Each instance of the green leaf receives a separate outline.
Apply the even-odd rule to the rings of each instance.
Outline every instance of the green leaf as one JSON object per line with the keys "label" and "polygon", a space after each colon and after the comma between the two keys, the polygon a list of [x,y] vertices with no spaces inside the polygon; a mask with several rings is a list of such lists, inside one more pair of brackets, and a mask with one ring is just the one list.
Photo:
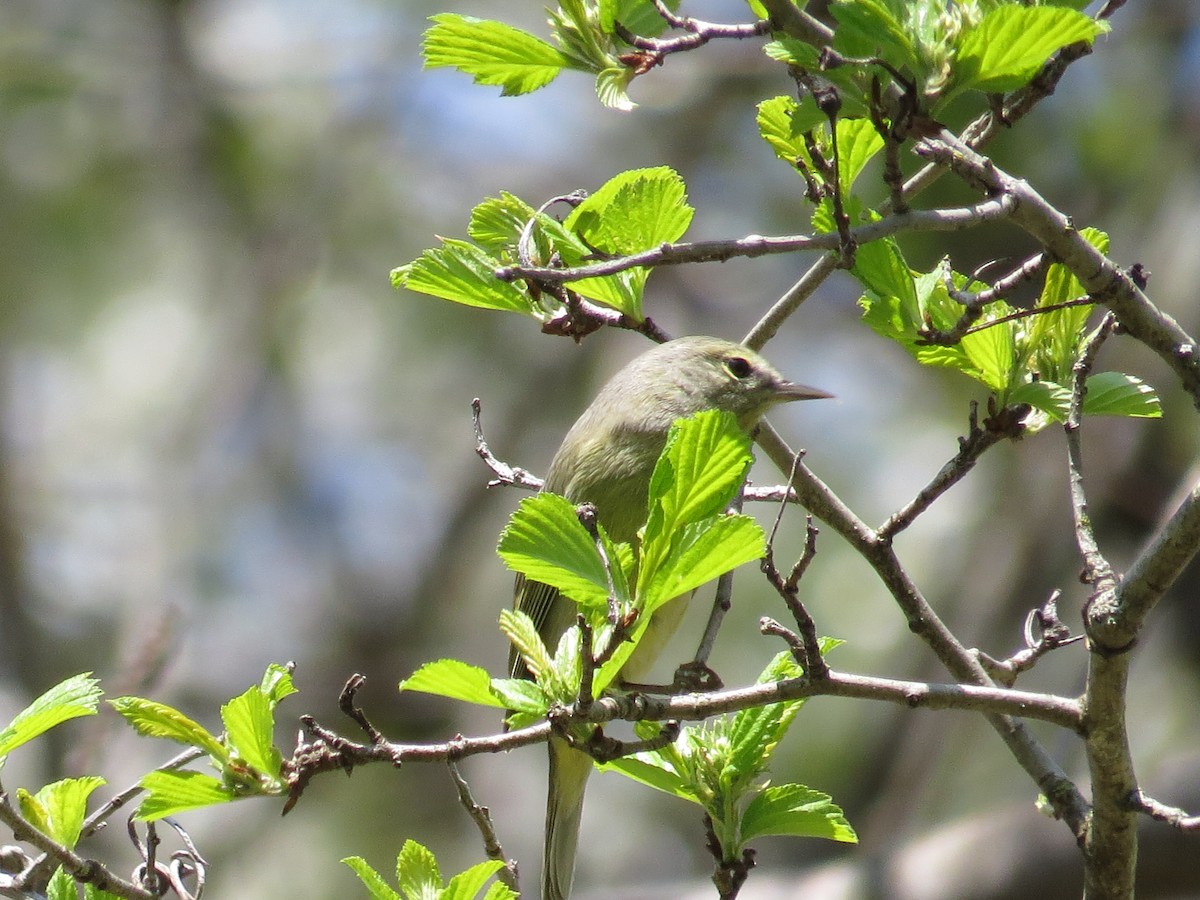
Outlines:
{"label": "green leaf", "polygon": [[628,88],[636,74],[634,70],[624,66],[604,67],[596,75],[595,88],[597,97],[604,106],[621,111],[631,111],[638,105],[627,95]]}
{"label": "green leaf", "polygon": [[271,706],[259,686],[254,686],[221,707],[221,715],[229,743],[240,758],[258,772],[275,778],[279,777],[283,757],[273,744],[273,732],[274,724]]}
{"label": "green leaf", "polygon": [[839,169],[838,175],[844,192],[849,192],[855,180],[869,161],[883,148],[884,142],[871,122],[866,119],[839,118],[837,122]]}
{"label": "green leaf", "polygon": [[545,86],[555,79],[562,69],[573,65],[571,60],[550,44],[526,32],[501,22],[447,13],[430,17],[434,24],[425,33],[422,48],[426,68],[451,67],[472,75],[476,84],[501,86],[503,95],[517,95],[530,92]]}
{"label": "green leaf", "polygon": [[915,46],[909,34],[884,3],[873,0],[839,0],[830,7],[831,13],[838,23],[834,38],[834,48],[844,55],[862,58],[879,56],[896,68],[916,71],[920,66]]}
{"label": "green leaf", "polygon": [[436,897],[443,885],[438,865],[435,856],[428,848],[410,839],[405,841],[397,858],[396,872],[398,885],[402,894],[413,898]]}
{"label": "green leaf", "polygon": [[452,877],[438,900],[473,900],[491,877],[504,867],[504,863],[498,860],[489,860],[475,865]]}
{"label": "green leaf", "polygon": [[[611,34],[615,31],[614,23],[619,22],[629,31],[640,36],[651,37],[657,36],[666,30],[667,24],[650,0],[600,0],[600,27],[607,33]],[[665,4],[672,12],[678,8],[680,0],[670,0]]]}
{"label": "green leaf", "polygon": [[824,838],[856,844],[858,838],[841,810],[827,794],[812,790],[800,784],[786,784],[764,788],[748,805],[742,819],[741,837],[744,844],[758,837],[774,835]]}
{"label": "green leaf", "polygon": [[73,849],[78,842],[86,815],[88,798],[95,789],[105,784],[105,779],[97,776],[64,779],[42,787],[36,794],[31,795],[23,789],[18,789],[18,799],[23,815],[40,831],[68,849]]}
{"label": "green leaf", "polygon": [[1160,401],[1154,389],[1135,376],[1116,372],[1105,372],[1090,376],[1087,380],[1083,408],[1084,415],[1103,415],[1148,418],[1159,418],[1162,414]]}
{"label": "green leaf", "polygon": [[794,167],[798,159],[811,164],[811,158],[804,140],[805,133],[826,123],[829,119],[811,102],[799,103],[791,96],[781,95],[758,103],[756,119],[760,134],[779,159]]}
{"label": "green leaf", "polygon": [[506,248],[515,247],[525,226],[534,215],[536,210],[514,195],[505,191],[498,197],[487,198],[472,209],[467,235],[487,252],[497,257]]}
{"label": "green leaf", "polygon": [[694,209],[688,205],[685,185],[678,173],[667,166],[624,171],[613,177],[575,208],[564,222],[565,226],[581,235],[589,245],[605,253],[617,255],[627,255],[655,247],[664,242],[676,241],[685,233],[692,220]]}
{"label": "green leaf", "polygon": [[208,730],[176,709],[158,702],[136,697],[126,696],[109,701],[115,710],[126,719],[139,735],[167,739],[187,745],[198,747],[216,759],[227,763],[229,756],[227,748]]}
{"label": "green leaf", "polygon": [[543,641],[537,626],[529,615],[522,610],[506,610],[500,613],[499,622],[500,630],[510,641],[535,678],[540,679],[553,668],[553,660],[550,652]]}
{"label": "green leaf", "polygon": [[[973,368],[964,370],[982,382],[994,392],[1003,393],[1010,387],[1015,356],[1014,330],[1011,323],[1003,323],[975,331],[964,336],[959,344]],[[1008,310],[1002,307],[992,307],[980,320],[980,326],[997,318]]]}
{"label": "green leaf", "polygon": [[97,680],[91,677],[91,673],[84,673],[64,680],[40,696],[31,704],[15,716],[0,733],[0,765],[12,750],[37,737],[59,724],[77,717],[95,714],[102,694]]}
{"label": "green leaf", "polygon": [[422,692],[492,707],[505,708],[505,704],[497,698],[491,688],[491,679],[486,670],[455,659],[442,659],[421,665],[409,678],[399,682],[398,689]]}
{"label": "green leaf", "polygon": [[404,900],[398,892],[388,885],[382,876],[361,857],[345,857],[341,861],[355,872],[368,891],[372,900]]}
{"label": "green leaf", "polygon": [[[584,244],[606,255],[620,256],[632,254],[677,240],[686,232],[695,211],[687,203],[685,186],[680,176],[667,166],[627,171],[614,176],[575,208],[564,221],[564,226],[578,235]],[[639,321],[643,318],[642,297],[645,282],[649,274],[647,269],[635,268],[613,276],[582,279],[572,283],[571,288],[586,297],[599,301]]]}
{"label": "green leaf", "polygon": [[77,900],[78,896],[77,882],[60,865],[52,875],[47,886],[46,895],[47,900]]}
{"label": "green leaf", "polygon": [[1046,414],[1052,421],[1059,422],[1065,421],[1069,413],[1071,394],[1070,390],[1054,382],[1046,381],[1031,381],[1018,386],[1009,395],[1009,403],[1014,404],[1028,404]]}
{"label": "green leaf", "polygon": [[392,271],[392,285],[469,306],[530,314],[535,312],[528,296],[514,284],[497,279],[494,273],[501,263],[473,244],[460,240],[445,238],[441,248],[428,249],[415,261]]}
{"label": "green leaf", "polygon": [[644,615],[648,616],[663,604],[676,597],[682,596],[742,564],[762,558],[765,552],[765,536],[762,529],[752,517],[741,515],[728,515],[686,525],[680,538],[675,542],[671,553],[638,588],[644,604]]}
{"label": "green leaf", "polygon": [[505,709],[539,718],[549,709],[549,703],[543,690],[535,682],[522,678],[509,678],[505,679],[492,679],[491,688],[494,694],[501,702]]}
{"label": "green leaf", "polygon": [[498,881],[493,883],[485,894],[483,900],[518,900],[519,895],[506,885]]}
{"label": "green leaf", "polygon": [[1108,30],[1108,26],[1078,11],[1054,6],[1029,7],[1006,3],[987,12],[977,26],[967,31],[960,40],[953,75],[953,93],[971,89],[987,92],[1007,92],[1021,88],[1033,78],[1053,53],[1070,44],[1082,41],[1090,42],[1098,35]]}
{"label": "green leaf", "polygon": [[551,586],[581,605],[607,605],[609,590],[607,573],[593,538],[579,521],[575,506],[563,497],[547,492],[523,499],[500,536],[498,554],[510,569],[540,583]]}
{"label": "green leaf", "polygon": [[[1092,303],[1057,309],[1044,309],[1087,297],[1087,291],[1067,267],[1057,262],[1048,267],[1043,288],[1035,306],[1041,311],[1029,322],[1026,344],[1032,352],[1035,367],[1041,379],[1067,384],[1073,380],[1073,368],[1082,346],[1085,326],[1094,308]],[[1080,229],[1080,235],[1102,253],[1107,254],[1109,250],[1108,234],[1093,228]]]}
{"label": "green leaf", "polygon": [[622,757],[599,766],[602,771],[614,771],[652,788],[694,803],[699,803],[694,788],[675,772],[667,768],[655,754],[646,753]]}
{"label": "green leaf", "polygon": [[652,528],[648,523],[645,541],[653,540],[657,534],[674,531],[683,525],[709,518],[725,510],[740,489],[753,458],[750,449],[750,438],[742,429],[733,414],[723,410],[706,410],[672,424],[665,447],[652,474],[649,490]]}
{"label": "green leaf", "polygon": [[281,701],[288,696],[299,692],[295,688],[290,667],[273,663],[268,666],[260,683],[259,689],[267,699],[272,709]]}
{"label": "green leaf", "polygon": [[230,802],[238,796],[221,781],[204,773],[188,770],[177,771],[155,771],[143,776],[139,783],[148,793],[139,806],[136,815],[137,820],[153,821],[185,811]]}
{"label": "green leaf", "polygon": [[[806,700],[799,699],[769,704],[740,711],[733,716],[729,732],[729,753],[730,767],[741,779],[753,778],[765,768],[776,747]],[[760,676],[757,683],[770,683],[801,676],[802,671],[789,652],[783,651],[775,657]]]}

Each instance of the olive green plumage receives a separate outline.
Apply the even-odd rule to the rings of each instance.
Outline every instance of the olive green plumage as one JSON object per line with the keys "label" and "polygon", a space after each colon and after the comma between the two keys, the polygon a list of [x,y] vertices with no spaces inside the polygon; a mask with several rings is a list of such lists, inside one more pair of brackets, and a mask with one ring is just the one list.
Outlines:
{"label": "olive green plumage", "polygon": [[[685,337],[659,345],[631,361],[608,382],[566,435],[550,466],[544,489],[578,503],[593,503],[599,520],[615,542],[630,542],[645,520],[650,478],[673,421],[713,408],[731,412],[749,432],[767,409],[779,403],[830,396],[820,391],[787,381],[759,355],[740,345],[710,337]],[[542,885],[543,900],[565,900],[570,894],[584,789],[593,761],[558,738],[550,741],[550,772]],[[517,577],[514,606],[531,616],[550,650],[575,620],[575,605],[550,587]],[[620,677],[635,682],[646,673],[682,616],[688,597],[679,597],[659,609]],[[510,659],[513,675],[528,675],[515,652]]]}

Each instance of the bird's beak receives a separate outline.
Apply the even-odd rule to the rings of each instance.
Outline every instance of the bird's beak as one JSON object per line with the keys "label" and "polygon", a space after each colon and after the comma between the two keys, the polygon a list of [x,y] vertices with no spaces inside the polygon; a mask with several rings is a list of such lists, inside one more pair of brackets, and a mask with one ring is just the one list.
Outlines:
{"label": "bird's beak", "polygon": [[834,395],[819,389],[788,381],[783,381],[776,386],[775,402],[779,403],[815,399],[831,399]]}

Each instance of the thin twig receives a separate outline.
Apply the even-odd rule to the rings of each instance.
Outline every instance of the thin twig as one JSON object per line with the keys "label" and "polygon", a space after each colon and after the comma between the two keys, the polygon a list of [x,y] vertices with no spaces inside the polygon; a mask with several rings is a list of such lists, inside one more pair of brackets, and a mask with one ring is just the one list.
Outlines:
{"label": "thin twig", "polygon": [[1086,341],[1082,351],[1073,368],[1073,383],[1068,415],[1064,424],[1068,455],[1070,491],[1077,546],[1084,563],[1083,581],[1093,586],[1094,596],[1106,595],[1109,599],[1101,602],[1111,602],[1111,594],[1118,581],[1112,567],[1099,548],[1092,525],[1083,480],[1083,466],[1080,430],[1087,376],[1091,373],[1099,350],[1116,325],[1115,316],[1110,312]]}
{"label": "thin twig", "polygon": [[454,759],[450,758],[447,763],[451,777],[455,784],[460,802],[479,830],[483,841],[486,856],[491,860],[502,862],[504,866],[497,875],[498,880],[514,891],[519,893],[519,872],[516,860],[506,859],[490,813],[490,809],[477,803],[466,780],[460,772]]}
{"label": "thin twig", "polygon": [[488,483],[488,487],[509,485],[536,491],[542,490],[543,481],[522,468],[510,466],[497,458],[490,449],[485,439],[481,422],[481,402],[478,397],[472,400],[472,414],[476,446],[476,452],[497,477]]}
{"label": "thin twig", "polygon": [[881,540],[889,541],[906,528],[939,498],[971,471],[984,452],[1004,439],[1016,435],[999,429],[983,428],[979,427],[977,403],[971,402],[967,436],[959,438],[959,451],[910,502],[890,516],[876,532]]}

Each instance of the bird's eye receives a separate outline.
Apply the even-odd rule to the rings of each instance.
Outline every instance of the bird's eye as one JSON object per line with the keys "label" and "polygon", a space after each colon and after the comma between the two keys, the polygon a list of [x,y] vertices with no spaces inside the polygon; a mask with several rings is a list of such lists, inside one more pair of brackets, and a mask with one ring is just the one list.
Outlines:
{"label": "bird's eye", "polygon": [[736,378],[740,380],[749,376],[753,370],[753,366],[746,358],[738,356],[731,356],[726,359],[725,364],[726,369]]}

